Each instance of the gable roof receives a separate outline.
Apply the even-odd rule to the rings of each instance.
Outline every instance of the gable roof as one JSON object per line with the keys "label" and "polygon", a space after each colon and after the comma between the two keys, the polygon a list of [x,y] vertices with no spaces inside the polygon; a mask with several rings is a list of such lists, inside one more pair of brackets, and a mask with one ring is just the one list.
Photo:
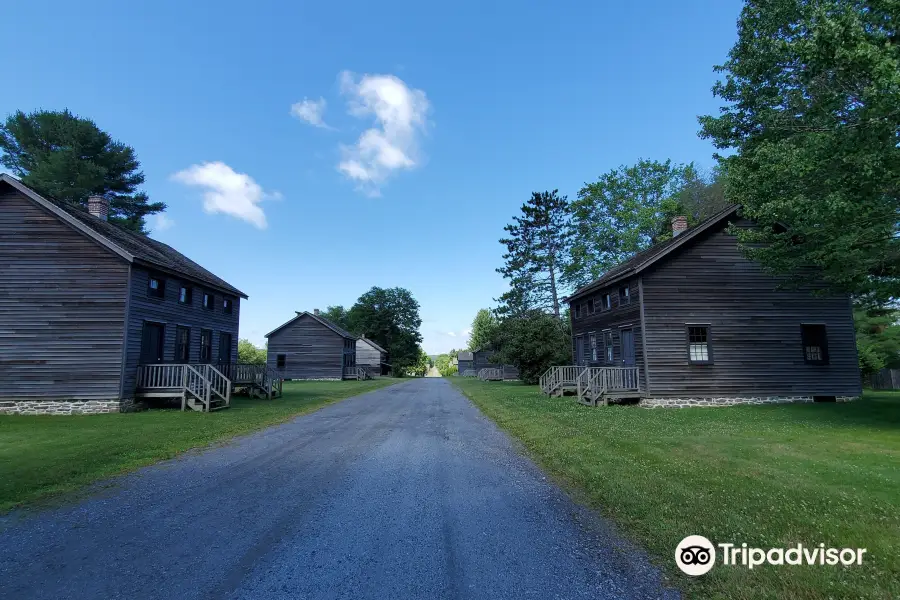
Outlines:
{"label": "gable roof", "polygon": [[96,217],[78,206],[45,198],[12,176],[0,173],[0,181],[9,185],[50,212],[67,224],[131,263],[140,263],[168,271],[212,288],[245,298],[247,295],[168,245]]}
{"label": "gable roof", "polygon": [[372,340],[363,336],[358,339],[358,341],[362,341],[368,344],[378,351],[387,354],[386,350]]}
{"label": "gable roof", "polygon": [[355,340],[358,338],[321,315],[316,315],[307,311],[296,311],[296,316],[265,335],[266,339],[267,338],[288,326],[307,316],[313,319],[331,330],[343,338]]}
{"label": "gable roof", "polygon": [[460,351],[457,356],[458,361],[470,361],[474,360],[473,352],[465,351]]}
{"label": "gable roof", "polygon": [[689,244],[703,232],[708,230],[734,215],[738,211],[739,205],[731,205],[702,221],[698,224],[678,235],[656,244],[611,268],[598,279],[578,289],[564,300],[570,301],[612,283],[637,274],[668,255],[677,249]]}

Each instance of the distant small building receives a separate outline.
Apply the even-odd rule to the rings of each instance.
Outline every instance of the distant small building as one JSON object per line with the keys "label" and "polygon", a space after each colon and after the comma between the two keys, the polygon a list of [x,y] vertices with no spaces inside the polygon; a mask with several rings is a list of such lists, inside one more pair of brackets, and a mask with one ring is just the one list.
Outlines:
{"label": "distant small building", "polygon": [[474,356],[473,352],[467,351],[460,351],[457,356],[458,366],[458,373],[463,374],[468,370],[474,369]]}
{"label": "distant small building", "polygon": [[372,340],[363,336],[358,339],[356,345],[356,362],[357,366],[366,368],[370,375],[387,375],[390,369],[390,365],[388,362],[388,352]]}
{"label": "distant small building", "polygon": [[267,334],[267,365],[286,379],[328,379],[339,380],[350,376],[349,369],[356,366],[357,337],[353,335],[321,315],[317,309],[312,312],[298,312],[295,317]]}

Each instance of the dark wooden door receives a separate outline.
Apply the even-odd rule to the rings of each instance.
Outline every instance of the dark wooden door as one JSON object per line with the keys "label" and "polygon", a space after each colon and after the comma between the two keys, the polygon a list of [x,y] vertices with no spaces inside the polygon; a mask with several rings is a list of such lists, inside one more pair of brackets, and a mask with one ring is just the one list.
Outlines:
{"label": "dark wooden door", "polygon": [[576,354],[575,361],[576,365],[583,365],[585,361],[584,360],[584,349],[585,349],[583,336],[577,336],[576,339]]}
{"label": "dark wooden door", "polygon": [[141,362],[145,364],[150,363],[158,363],[163,362],[164,332],[164,325],[157,323],[144,323],[142,332],[141,353]]}
{"label": "dark wooden door", "polygon": [[623,362],[625,366],[635,366],[635,360],[634,334],[632,329],[623,329],[621,332],[622,348]]}
{"label": "dark wooden door", "polygon": [[231,353],[232,337],[230,333],[219,332],[219,342],[218,363],[231,363]]}
{"label": "dark wooden door", "polygon": [[211,362],[212,357],[211,353],[212,349],[212,330],[201,329],[200,342],[200,362],[204,364]]}

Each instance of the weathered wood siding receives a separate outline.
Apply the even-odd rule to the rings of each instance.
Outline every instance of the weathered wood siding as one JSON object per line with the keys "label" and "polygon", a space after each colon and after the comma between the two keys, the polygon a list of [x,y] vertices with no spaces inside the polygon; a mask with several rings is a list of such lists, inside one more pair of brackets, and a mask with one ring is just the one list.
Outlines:
{"label": "weathered wood siding", "polygon": [[370,367],[380,373],[381,365],[386,359],[384,354],[379,350],[371,346],[366,340],[360,339],[356,341],[356,365]]}
{"label": "weathered wood siding", "polygon": [[[734,237],[726,233],[724,224],[643,274],[644,303],[651,395],[675,397],[692,396],[804,395],[855,396],[861,393],[854,332],[849,299],[845,297],[815,296],[807,290],[776,290],[777,280],[741,254]],[[826,365],[805,364],[801,336],[801,323],[826,324],[830,362]],[[687,323],[710,325],[710,340],[713,364],[689,365],[686,332]]]}
{"label": "weathered wood siding", "polygon": [[[201,329],[212,330],[212,356],[210,362],[214,364],[218,361],[219,338],[221,333],[231,333],[231,360],[236,362],[239,328],[240,298],[219,292],[165,273],[153,272],[165,280],[164,299],[148,296],[148,280],[151,272],[144,267],[136,265],[132,267],[127,340],[127,351],[124,377],[123,397],[133,397],[137,367],[140,362],[143,325],[146,321],[165,325],[163,358],[165,362],[176,362],[176,345],[175,340],[176,326],[189,327],[189,362],[195,363],[200,362],[200,343]],[[192,288],[192,300],[190,304],[179,303],[179,294],[182,284]],[[213,311],[202,307],[203,292],[214,294],[215,298]],[[223,298],[233,300],[232,314],[224,313]]]}
{"label": "weathered wood siding", "polygon": [[462,374],[466,370],[474,369],[474,361],[468,360],[459,360],[457,366],[458,372]]}
{"label": "weathered wood siding", "polygon": [[113,400],[119,398],[129,265],[126,261],[70,227],[23,195],[0,183],[0,399]]}
{"label": "weathered wood siding", "polygon": [[[341,379],[343,375],[344,338],[309,316],[304,316],[271,335],[268,339],[268,354],[267,363],[270,368],[274,369],[287,379]],[[277,368],[277,354],[286,354],[286,363],[284,368]]]}
{"label": "weathered wood siding", "polygon": [[[634,337],[635,366],[639,367],[642,388],[646,383],[646,374],[643,349],[643,334],[641,326],[640,305],[640,291],[637,277],[614,284],[570,303],[570,312],[572,316],[573,347],[573,357],[575,354],[576,340],[579,336],[583,336],[583,355],[576,358],[576,364],[595,366],[621,366],[625,363],[622,343],[622,329],[632,329]],[[606,337],[605,332],[611,333],[612,340],[613,358],[612,362],[607,360]],[[630,302],[621,302],[619,290],[624,287],[628,287]],[[595,361],[590,343],[590,333],[595,334],[597,355]],[[611,308],[603,311],[603,295],[610,294]],[[587,309],[589,298],[594,300],[594,312],[588,315]],[[582,317],[575,318],[577,304],[582,305]]]}

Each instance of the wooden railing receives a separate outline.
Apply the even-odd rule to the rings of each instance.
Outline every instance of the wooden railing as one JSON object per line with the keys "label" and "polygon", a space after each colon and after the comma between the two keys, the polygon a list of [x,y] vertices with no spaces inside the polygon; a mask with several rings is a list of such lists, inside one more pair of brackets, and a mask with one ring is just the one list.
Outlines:
{"label": "wooden railing", "polygon": [[499,368],[483,368],[478,371],[478,378],[485,381],[492,380],[503,380],[503,370]]}
{"label": "wooden railing", "polygon": [[[135,396],[156,396],[175,397],[182,396],[182,410],[188,407],[197,410],[208,411],[229,406],[233,382],[220,371],[210,364],[145,364],[137,367]],[[214,394],[218,399],[214,399]]]}
{"label": "wooden railing", "polygon": [[619,394],[633,392],[640,393],[640,379],[638,367],[591,367],[585,369],[579,376],[577,388],[579,400],[586,403],[595,404],[599,401],[605,402],[604,396],[608,394]]}
{"label": "wooden railing", "polygon": [[576,385],[576,381],[580,373],[585,367],[573,365],[550,367],[541,377],[539,382],[542,391],[547,394],[550,394],[562,387],[572,387]]}
{"label": "wooden railing", "polygon": [[478,372],[474,369],[466,369],[460,374],[465,377],[476,377]]}
{"label": "wooden railing", "polygon": [[364,380],[370,378],[369,374],[364,367],[356,366],[352,366],[348,367],[344,367],[343,372],[343,379],[351,379]]}

